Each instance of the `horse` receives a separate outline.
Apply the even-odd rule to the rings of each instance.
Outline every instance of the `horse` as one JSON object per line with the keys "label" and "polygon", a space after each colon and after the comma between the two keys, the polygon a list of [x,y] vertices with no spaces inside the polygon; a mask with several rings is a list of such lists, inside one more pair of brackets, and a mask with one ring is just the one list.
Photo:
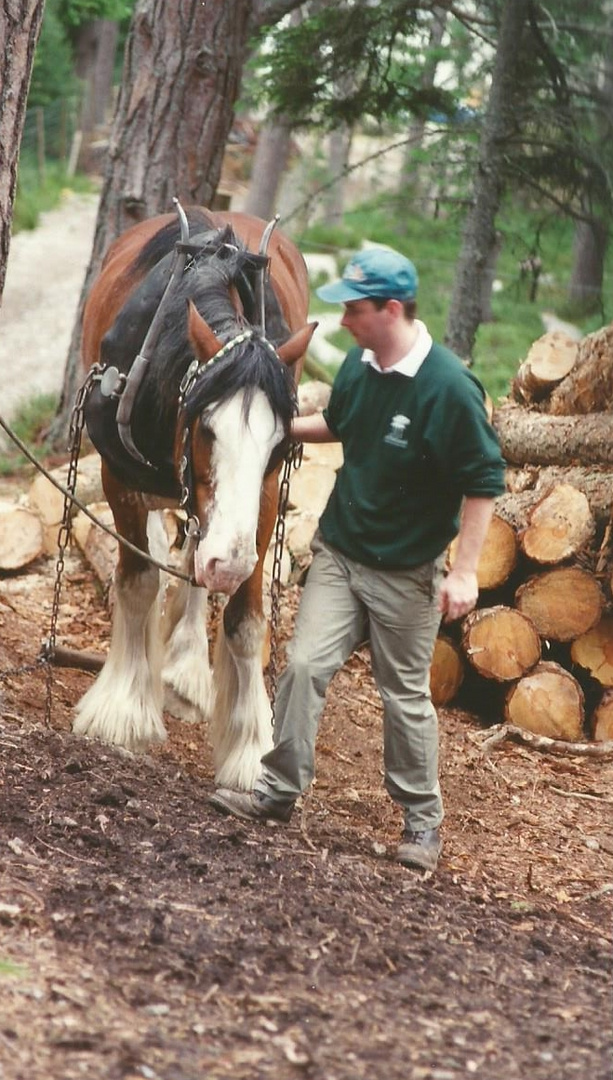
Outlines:
{"label": "horse", "polygon": [[[102,484],[118,532],[131,546],[120,544],[114,575],[115,597],[110,644],[103,668],[76,708],[72,731],[138,752],[167,738],[162,711],[208,720],[217,784],[250,790],[259,774],[260,758],[272,745],[271,709],[262,672],[268,624],[263,609],[263,564],[277,516],[279,472],[290,445],[289,433],[304,356],[316,323],[307,323],[309,291],[305,263],[298,249],[281,231],[250,215],[177,205],[177,214],[162,214],[132,226],[111,245],[85,303],[82,334],[82,358],[89,386],[83,410],[89,438],[100,453]],[[169,600],[159,569],[168,547],[161,510],[179,504],[187,515],[178,586]],[[206,620],[208,591],[226,595],[211,670]]]}

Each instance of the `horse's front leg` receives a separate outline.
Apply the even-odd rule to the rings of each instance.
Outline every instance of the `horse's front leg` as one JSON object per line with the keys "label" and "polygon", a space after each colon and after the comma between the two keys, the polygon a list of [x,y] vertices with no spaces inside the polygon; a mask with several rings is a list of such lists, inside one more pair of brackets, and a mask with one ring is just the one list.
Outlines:
{"label": "horse's front leg", "polygon": [[[163,635],[165,639],[165,651],[163,672],[165,708],[172,714],[189,721],[199,721],[211,717],[213,696],[212,677],[209,662],[207,628],[207,604],[208,592],[206,588],[193,586],[189,582],[181,580],[172,590],[163,618]],[[185,542],[181,560],[181,571],[188,575],[193,569],[193,558],[196,541],[188,538]]]}
{"label": "horse's front leg", "polygon": [[[146,560],[120,545],[114,579],[115,595],[111,640],[105,665],[94,683],[78,704],[73,729],[75,733],[94,737],[135,751],[166,739],[162,711],[161,646],[159,627],[159,570]],[[102,474],[105,493],[112,510],[117,531],[141,550],[148,550],[147,526],[148,513],[140,495],[125,488],[110,475],[103,464]]]}
{"label": "horse's front leg", "polygon": [[226,605],[218,632],[213,666],[215,694],[214,714],[211,722],[210,735],[214,753],[216,781],[220,786],[248,790],[252,788],[261,771],[260,759],[272,746],[271,708],[263,677],[263,655],[267,629],[262,602],[263,563],[274,525],[277,506],[277,478],[273,473],[264,483],[257,539],[258,562],[250,578],[243,583]]}

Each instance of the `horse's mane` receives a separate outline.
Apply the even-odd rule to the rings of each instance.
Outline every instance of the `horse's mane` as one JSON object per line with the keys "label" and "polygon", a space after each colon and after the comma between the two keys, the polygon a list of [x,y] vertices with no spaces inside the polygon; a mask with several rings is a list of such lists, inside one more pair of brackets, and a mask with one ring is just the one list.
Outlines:
{"label": "horse's mane", "polygon": [[[160,335],[149,359],[148,370],[138,395],[132,423],[136,442],[153,461],[159,454],[160,434],[175,431],[179,384],[194,356],[187,332],[187,310],[190,299],[223,344],[253,326],[254,335],[236,347],[225,357],[203,369],[186,403],[189,416],[221,404],[243,390],[243,411],[246,419],[256,390],[263,390],[276,417],[281,420],[286,432],[295,409],[295,388],[290,372],[258,332],[254,296],[254,258],[229,226],[214,229],[203,211],[191,210],[188,216],[190,223],[190,246],[195,252],[188,255],[185,269],[169,299]],[[136,280],[140,280],[102,343],[103,360],[126,373],[140,349],[167,283],[176,241],[181,237],[178,221],[172,221],[157,232],[144,246],[131,267]],[[286,340],[290,333],[270,285],[268,284],[266,310],[271,315],[269,336],[275,346]],[[237,312],[230,295],[234,287],[243,301],[244,314]]]}

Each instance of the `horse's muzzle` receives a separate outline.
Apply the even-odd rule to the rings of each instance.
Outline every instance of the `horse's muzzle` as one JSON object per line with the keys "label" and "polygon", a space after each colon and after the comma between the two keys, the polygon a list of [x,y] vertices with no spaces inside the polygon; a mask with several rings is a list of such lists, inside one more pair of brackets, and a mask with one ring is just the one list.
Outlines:
{"label": "horse's muzzle", "polygon": [[200,586],[204,586],[210,591],[219,592],[229,596],[233,595],[244,581],[250,577],[257,563],[257,556],[255,552],[253,556],[236,558],[207,557],[199,545],[196,551],[194,561],[194,573],[196,581]]}

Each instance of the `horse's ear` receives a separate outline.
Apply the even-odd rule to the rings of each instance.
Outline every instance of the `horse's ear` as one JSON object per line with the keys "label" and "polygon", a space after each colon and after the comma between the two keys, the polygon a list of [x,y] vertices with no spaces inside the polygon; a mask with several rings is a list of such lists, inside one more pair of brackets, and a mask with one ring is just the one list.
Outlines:
{"label": "horse's ear", "polygon": [[286,365],[291,366],[297,362],[306,352],[310,341],[314,332],[318,325],[317,321],[307,324],[291,336],[291,338],[277,349],[278,356]]}
{"label": "horse's ear", "polygon": [[222,348],[222,344],[204,319],[199,313],[192,300],[188,300],[188,335],[197,357],[204,364]]}

